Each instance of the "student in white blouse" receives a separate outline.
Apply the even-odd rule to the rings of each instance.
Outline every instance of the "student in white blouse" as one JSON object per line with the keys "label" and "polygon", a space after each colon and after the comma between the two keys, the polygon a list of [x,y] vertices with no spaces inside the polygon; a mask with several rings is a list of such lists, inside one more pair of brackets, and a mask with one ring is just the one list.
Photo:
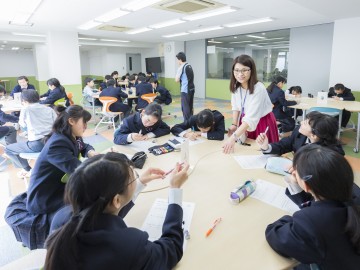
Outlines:
{"label": "student in white blouse", "polygon": [[265,87],[262,83],[258,81],[257,76],[256,67],[253,59],[247,55],[240,55],[234,59],[230,84],[232,111],[233,111],[232,124],[229,129],[228,138],[223,147],[223,152],[226,154],[233,152],[235,143],[238,139],[243,138],[243,135],[247,135],[247,138],[256,139],[259,134],[264,132],[268,128],[267,136],[271,142],[275,142],[279,141],[279,137],[275,118],[272,112],[272,104]]}

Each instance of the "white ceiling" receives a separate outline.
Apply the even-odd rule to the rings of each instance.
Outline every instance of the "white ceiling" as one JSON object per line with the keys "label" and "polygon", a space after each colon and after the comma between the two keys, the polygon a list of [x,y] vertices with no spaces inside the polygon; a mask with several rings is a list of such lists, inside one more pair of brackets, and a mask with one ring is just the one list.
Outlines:
{"label": "white ceiling", "polygon": [[[217,2],[237,8],[236,12],[226,14],[194,21],[189,21],[181,24],[132,35],[125,33],[99,30],[95,29],[85,31],[77,29],[77,27],[107,12],[131,2],[131,0],[64,0],[60,1],[50,0],[44,0],[29,20],[34,25],[31,27],[8,25],[15,15],[20,0],[0,0],[0,2],[6,1],[12,4],[6,9],[1,3],[0,30],[0,41],[7,41],[7,47],[15,43],[27,48],[36,42],[44,42],[46,38],[37,38],[12,35],[12,32],[45,34],[49,31],[76,31],[82,36],[113,39],[127,40],[131,43],[114,44],[127,47],[152,47],[154,43],[170,41],[185,41],[267,31],[279,29],[334,22],[335,20],[354,17],[360,17],[360,1],[354,0],[331,1],[327,0],[225,0],[218,0]],[[166,11],[152,6],[144,8],[109,22],[109,25],[139,28],[183,17],[189,14]],[[232,28],[226,28],[219,30],[171,38],[165,38],[161,36],[197,29],[260,18],[271,17],[276,20],[271,22]]]}

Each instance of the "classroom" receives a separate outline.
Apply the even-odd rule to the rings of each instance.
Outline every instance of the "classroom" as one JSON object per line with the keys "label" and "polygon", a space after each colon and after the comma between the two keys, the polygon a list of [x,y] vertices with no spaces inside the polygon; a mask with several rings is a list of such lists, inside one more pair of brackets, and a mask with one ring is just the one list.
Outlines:
{"label": "classroom", "polygon": [[[340,1],[262,0],[247,1],[229,0],[159,0],[89,1],[14,0],[1,2],[0,36],[0,269],[101,269],[229,269],[360,269],[360,229],[353,223],[360,220],[360,83],[357,72],[360,59],[356,29],[360,28],[360,2],[349,0]],[[73,255],[64,245],[72,247]]]}

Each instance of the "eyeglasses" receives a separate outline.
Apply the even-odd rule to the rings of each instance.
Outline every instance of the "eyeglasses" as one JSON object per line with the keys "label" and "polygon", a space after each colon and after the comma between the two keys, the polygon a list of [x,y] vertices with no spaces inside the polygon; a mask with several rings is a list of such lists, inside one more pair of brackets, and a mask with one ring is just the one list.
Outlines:
{"label": "eyeglasses", "polygon": [[251,69],[240,69],[242,70],[238,69],[235,69],[233,70],[234,74],[240,74],[238,73],[244,74],[248,73]]}
{"label": "eyeglasses", "polygon": [[134,179],[130,181],[127,185],[128,187],[130,185],[138,179],[141,177],[139,176],[138,172],[133,169],[134,175]]}

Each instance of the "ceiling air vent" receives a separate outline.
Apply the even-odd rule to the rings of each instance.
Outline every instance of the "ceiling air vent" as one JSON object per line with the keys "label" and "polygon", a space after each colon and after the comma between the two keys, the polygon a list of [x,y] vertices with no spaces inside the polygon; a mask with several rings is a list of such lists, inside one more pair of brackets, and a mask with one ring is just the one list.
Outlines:
{"label": "ceiling air vent", "polygon": [[224,4],[218,3],[213,1],[203,0],[179,0],[177,1],[169,1],[163,2],[155,7],[169,11],[173,12],[190,14],[207,11],[215,8],[219,8],[225,6]]}
{"label": "ceiling air vent", "polygon": [[132,28],[127,27],[111,25],[104,25],[102,26],[97,28],[98,30],[111,31],[120,32],[124,32],[129,30]]}

